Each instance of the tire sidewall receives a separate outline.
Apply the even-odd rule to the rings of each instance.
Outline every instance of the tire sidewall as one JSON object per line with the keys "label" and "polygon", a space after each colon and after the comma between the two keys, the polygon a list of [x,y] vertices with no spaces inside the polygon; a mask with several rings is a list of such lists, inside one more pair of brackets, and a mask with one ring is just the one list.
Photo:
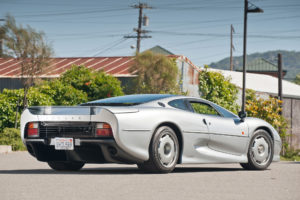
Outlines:
{"label": "tire sidewall", "polygon": [[[249,144],[247,156],[248,158],[248,163],[253,166],[251,166],[251,167],[258,170],[263,170],[267,168],[271,163],[273,159],[274,151],[274,144],[272,139],[268,132],[267,132],[264,130],[258,129],[260,130],[255,131],[251,139]],[[263,165],[258,164],[253,158],[251,154],[252,154],[251,150],[253,142],[258,137],[260,136],[264,137],[264,138],[270,147],[270,154],[271,154],[269,159],[267,163]]]}
{"label": "tire sidewall", "polygon": [[[160,126],[155,132],[151,142],[150,151],[150,158],[157,169],[159,171],[165,173],[172,172],[175,167],[177,163],[179,156],[179,143],[176,135],[173,129],[167,126]],[[158,150],[159,139],[165,134],[169,135],[171,137],[174,142],[176,153],[175,158],[172,165],[168,167],[164,166],[160,161],[159,157]]]}

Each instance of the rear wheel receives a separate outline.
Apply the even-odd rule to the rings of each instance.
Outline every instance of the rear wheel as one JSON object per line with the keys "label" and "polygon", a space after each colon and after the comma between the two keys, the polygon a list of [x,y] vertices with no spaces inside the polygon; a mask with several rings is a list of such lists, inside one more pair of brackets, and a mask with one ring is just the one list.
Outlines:
{"label": "rear wheel", "polygon": [[247,157],[248,157],[248,163],[241,163],[241,165],[244,169],[251,170],[263,170],[267,168],[271,163],[273,159],[274,150],[273,146],[273,142],[271,136],[264,130],[257,130],[252,137],[252,138],[249,145]]}
{"label": "rear wheel", "polygon": [[52,162],[48,162],[48,165],[53,169],[59,171],[76,171],[81,169],[84,165],[84,163],[80,162],[64,162],[50,161]]}
{"label": "rear wheel", "polygon": [[149,160],[141,164],[138,164],[139,169],[150,172],[163,173],[168,173],[172,171],[175,167],[176,166],[179,155],[179,143],[176,135],[174,131],[170,127],[166,126],[162,126],[157,129],[153,137],[150,145],[149,154]]}

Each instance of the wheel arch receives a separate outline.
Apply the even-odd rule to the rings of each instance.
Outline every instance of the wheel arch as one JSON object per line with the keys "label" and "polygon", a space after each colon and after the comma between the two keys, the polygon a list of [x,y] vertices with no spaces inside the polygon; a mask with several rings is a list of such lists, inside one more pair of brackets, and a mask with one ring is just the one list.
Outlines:
{"label": "wheel arch", "polygon": [[159,128],[163,126],[167,126],[171,128],[175,133],[177,137],[179,144],[179,157],[177,163],[178,164],[182,163],[182,158],[183,146],[184,142],[183,144],[183,138],[181,129],[176,124],[172,122],[163,122],[158,125],[153,133],[154,134],[158,128]]}
{"label": "wheel arch", "polygon": [[271,137],[273,142],[274,142],[274,137],[271,130],[267,127],[265,126],[261,126],[257,127],[253,132],[252,135],[258,130],[265,130],[270,136]]}

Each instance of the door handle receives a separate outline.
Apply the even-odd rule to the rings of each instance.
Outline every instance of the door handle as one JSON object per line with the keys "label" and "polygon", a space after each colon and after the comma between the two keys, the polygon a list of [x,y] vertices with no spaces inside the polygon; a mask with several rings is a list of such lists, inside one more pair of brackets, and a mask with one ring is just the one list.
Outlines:
{"label": "door handle", "polygon": [[206,125],[211,125],[211,122],[209,122],[207,123],[206,119],[203,119],[203,123]]}

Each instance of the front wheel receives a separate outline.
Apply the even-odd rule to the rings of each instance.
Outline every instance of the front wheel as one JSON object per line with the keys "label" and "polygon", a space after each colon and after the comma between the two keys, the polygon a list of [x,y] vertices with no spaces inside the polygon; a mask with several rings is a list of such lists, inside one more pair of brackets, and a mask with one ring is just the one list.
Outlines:
{"label": "front wheel", "polygon": [[50,161],[52,162],[48,162],[48,165],[53,169],[59,171],[76,171],[81,169],[84,165],[84,163],[80,162],[66,162]]}
{"label": "front wheel", "polygon": [[176,135],[174,131],[170,127],[166,126],[163,126],[158,128],[154,134],[154,135],[151,142],[149,152],[149,160],[141,164],[138,164],[138,167],[142,170],[150,172],[163,173],[168,173],[172,171],[175,167],[177,163],[179,155],[179,143]]}
{"label": "front wheel", "polygon": [[247,155],[248,159],[248,163],[241,163],[241,165],[244,169],[251,170],[263,170],[267,168],[271,163],[273,159],[274,150],[273,146],[273,142],[271,136],[264,130],[257,130],[252,137],[250,141],[250,142]]}

